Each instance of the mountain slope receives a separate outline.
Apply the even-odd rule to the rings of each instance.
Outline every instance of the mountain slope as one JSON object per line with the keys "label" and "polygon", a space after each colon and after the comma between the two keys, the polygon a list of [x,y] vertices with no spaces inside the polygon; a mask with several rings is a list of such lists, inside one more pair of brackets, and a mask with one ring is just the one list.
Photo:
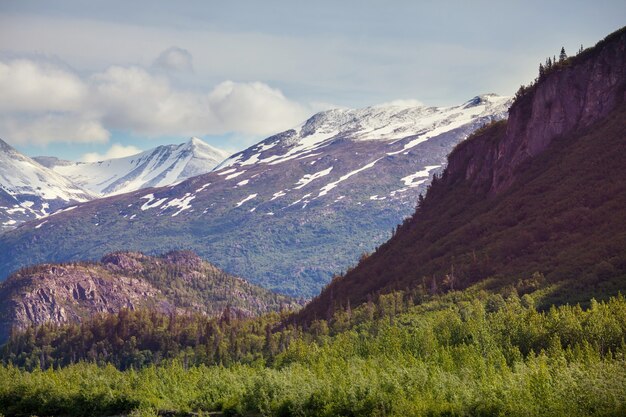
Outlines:
{"label": "mountain slope", "polygon": [[67,179],[20,153],[0,139],[0,233],[5,230],[10,229],[25,221],[43,217],[59,209],[75,203],[87,201],[94,197],[94,195]]}
{"label": "mountain slope", "polygon": [[435,181],[414,216],[402,225],[393,238],[344,277],[337,279],[301,313],[301,318],[323,317],[339,305],[356,305],[379,293],[408,288],[420,293],[463,288],[489,276],[496,276],[499,288],[510,286],[522,292],[541,284],[553,284],[555,289],[550,296],[553,301],[574,302],[626,290],[626,94],[626,30],[621,30],[587,51],[560,64],[519,97],[511,107],[509,119],[489,126],[458,146],[450,155],[448,165],[441,179]]}
{"label": "mountain slope", "polygon": [[157,253],[180,248],[192,249],[221,268],[258,284],[290,294],[312,296],[335,274],[353,264],[363,252],[368,252],[387,239],[391,231],[403,218],[412,213],[418,196],[424,190],[433,174],[440,171],[450,150],[474,130],[486,123],[504,117],[510,101],[505,97],[485,94],[458,106],[443,108],[427,107],[379,106],[356,110],[333,110],[315,115],[301,126],[271,137],[248,149],[232,156],[211,173],[195,177],[174,186],[138,191],[84,204],[74,210],[26,225],[0,238],[0,263],[7,273],[30,263],[98,258],[108,251],[137,250],[148,253]]}
{"label": "mountain slope", "polygon": [[49,165],[54,171],[96,194],[104,196],[119,194],[146,188],[170,185],[191,177],[209,172],[217,165],[230,155],[226,152],[208,145],[198,138],[191,138],[188,142],[177,145],[164,145],[128,157],[112,159],[89,163],[80,162],[74,163],[43,157],[36,158],[41,162]]}
{"label": "mountain slope", "polygon": [[248,316],[298,306],[292,298],[272,293],[224,272],[190,252],[173,252],[157,257],[152,257],[137,253],[118,252],[104,256],[98,263],[46,264],[24,269],[13,275],[0,285],[0,341],[8,336],[11,327],[24,328],[31,324],[53,323],[57,324],[80,321],[97,313],[114,313],[123,308],[135,309],[146,308],[166,313],[191,311],[209,315],[219,315],[227,308],[231,308],[233,314]]}

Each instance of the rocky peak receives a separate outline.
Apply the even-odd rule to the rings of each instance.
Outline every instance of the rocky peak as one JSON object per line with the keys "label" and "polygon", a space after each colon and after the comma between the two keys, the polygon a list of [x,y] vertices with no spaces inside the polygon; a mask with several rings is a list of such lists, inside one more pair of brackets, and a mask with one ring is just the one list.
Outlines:
{"label": "rocky peak", "polygon": [[[79,322],[85,318],[100,313],[113,313],[125,308],[133,310],[143,308],[169,313],[176,311],[193,312],[210,315],[219,315],[228,305],[240,314],[248,316],[297,306],[295,300],[252,285],[241,279],[223,272],[190,251],[174,251],[158,257],[154,257],[135,252],[116,252],[104,256],[100,262],[84,262],[61,264],[45,264],[24,268],[11,276],[0,285],[0,344],[9,335],[11,327],[24,328],[31,324]],[[173,265],[182,274],[170,274]]]}
{"label": "rocky peak", "polygon": [[111,269],[122,270],[130,272],[141,272],[143,269],[143,265],[141,261],[148,257],[138,252],[116,252],[105,255],[100,262]]}
{"label": "rocky peak", "polygon": [[203,261],[197,254],[191,251],[180,250],[182,251],[171,251],[161,257],[165,261],[170,264],[175,264],[182,267],[197,269],[201,267]]}

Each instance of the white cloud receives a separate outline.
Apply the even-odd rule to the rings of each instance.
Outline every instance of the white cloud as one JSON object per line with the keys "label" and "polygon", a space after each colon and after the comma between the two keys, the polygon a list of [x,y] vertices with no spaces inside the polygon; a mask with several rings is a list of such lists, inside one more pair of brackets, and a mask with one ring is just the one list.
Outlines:
{"label": "white cloud", "polygon": [[22,59],[6,62],[0,62],[0,90],[2,94],[2,100],[0,100],[0,111],[60,111],[75,110],[80,107],[85,98],[86,90],[84,83],[75,75],[49,64]]}
{"label": "white cloud", "polygon": [[132,131],[139,134],[153,136],[168,134],[181,135],[200,135],[222,131],[219,120],[215,119],[208,108],[203,94],[175,90],[166,77],[153,75],[138,67],[112,67],[103,73],[95,74],[91,79],[93,105],[102,111],[105,124],[112,128]]}
{"label": "white cloud", "polygon": [[15,143],[84,142],[107,142],[111,130],[123,130],[138,135],[157,137],[162,135],[197,136],[212,134],[237,133],[247,135],[263,135],[275,133],[293,126],[305,119],[311,113],[310,109],[286,98],[280,91],[260,82],[242,83],[227,81],[219,84],[209,91],[188,91],[174,87],[165,75],[156,75],[136,66],[115,66],[83,78],[67,70],[37,61],[23,59],[0,64],[0,89],[3,93],[0,109],[4,112],[0,119],[0,136]]}
{"label": "white cloud", "polygon": [[263,83],[256,82],[252,83],[238,83],[227,81],[217,85],[208,96],[209,105],[212,113],[220,120],[223,129],[227,131],[237,131],[249,134],[269,134],[278,132],[292,127],[306,118],[310,111],[304,107],[287,99],[279,90],[274,89]]}
{"label": "white cloud", "polygon": [[80,115],[70,114],[44,114],[33,117],[8,116],[4,115],[0,117],[0,136],[13,143],[20,144],[38,144],[42,145],[53,142],[94,143],[106,143],[111,135],[108,130],[104,128],[98,120],[83,119]]}
{"label": "white cloud", "polygon": [[171,47],[164,51],[158,56],[153,65],[158,68],[166,70],[183,71],[192,71],[193,69],[191,53],[185,49],[177,47]]}
{"label": "white cloud", "polygon": [[108,159],[121,158],[128,156],[134,155],[141,152],[141,149],[131,145],[127,146],[118,143],[114,143],[103,155],[95,152],[85,154],[81,157],[81,161],[86,162],[96,162],[106,160]]}
{"label": "white cloud", "polygon": [[423,105],[425,104],[418,100],[414,99],[399,99],[395,100],[379,104],[376,106],[383,107],[395,106],[400,107],[414,107],[425,106]]}

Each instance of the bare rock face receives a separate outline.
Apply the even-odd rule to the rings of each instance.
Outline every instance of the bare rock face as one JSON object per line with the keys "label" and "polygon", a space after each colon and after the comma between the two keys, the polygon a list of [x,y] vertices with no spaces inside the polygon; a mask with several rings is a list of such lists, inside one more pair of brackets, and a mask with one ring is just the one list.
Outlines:
{"label": "bare rock face", "polygon": [[79,322],[84,318],[96,313],[107,313],[116,312],[123,308],[134,309],[138,307],[158,306],[161,310],[173,310],[174,306],[166,301],[160,290],[144,280],[122,275],[114,275],[102,268],[90,267],[86,265],[41,265],[33,271],[20,272],[11,277],[0,289],[0,326],[5,331],[13,326],[21,328],[31,324]]}
{"label": "bare rock face", "polygon": [[585,128],[604,118],[626,99],[626,30],[621,30],[606,38],[595,47],[572,58],[549,73],[511,106],[508,120],[502,129],[491,129],[484,135],[480,135],[460,145],[450,156],[447,175],[452,178],[461,177],[472,182],[478,188],[497,194],[507,189],[515,179],[515,171],[523,164],[546,149],[553,141],[571,132]]}
{"label": "bare rock face", "polygon": [[179,312],[192,312],[210,315],[220,315],[227,307],[238,316],[247,316],[283,308],[293,308],[298,304],[292,299],[254,286],[239,278],[227,274],[200,258],[193,251],[169,252],[161,257],[152,257],[136,252],[118,252],[106,255],[97,263],[45,264],[20,270],[0,285],[0,342],[10,334],[11,328],[22,329],[30,325],[37,325],[46,323],[61,324],[81,321],[94,314],[118,312],[122,309],[153,309],[164,313]]}
{"label": "bare rock face", "polygon": [[177,264],[188,268],[197,269],[201,267],[203,261],[198,255],[191,251],[173,251],[164,255],[162,258],[164,261],[170,264]]}
{"label": "bare rock face", "polygon": [[105,265],[108,269],[119,271],[121,270],[135,272],[140,272],[144,269],[141,261],[147,257],[139,252],[115,252],[104,256],[101,260],[101,263]]}

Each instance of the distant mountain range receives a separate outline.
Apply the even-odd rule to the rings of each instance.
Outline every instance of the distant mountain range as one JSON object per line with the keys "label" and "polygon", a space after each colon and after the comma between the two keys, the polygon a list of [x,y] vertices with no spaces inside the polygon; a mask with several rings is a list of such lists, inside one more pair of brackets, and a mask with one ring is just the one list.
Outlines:
{"label": "distant mountain range", "polygon": [[25,221],[43,217],[71,204],[87,201],[96,197],[95,194],[79,186],[68,179],[41,165],[32,159],[22,154],[0,139],[0,233]]}
{"label": "distant mountain range", "polygon": [[107,196],[120,194],[144,188],[164,186],[170,185],[191,177],[209,172],[231,154],[211,146],[199,139],[194,137],[187,142],[177,145],[163,145],[131,156],[89,163],[81,162],[70,162],[48,157],[38,157],[32,158],[89,191],[100,196]]}
{"label": "distant mountain range", "polygon": [[[226,160],[210,173],[196,176],[172,186],[141,190],[74,205],[66,211],[4,233],[0,238],[0,260],[4,276],[22,266],[35,263],[99,258],[107,252],[119,250],[136,250],[148,253],[160,253],[174,249],[190,249],[229,272],[266,287],[292,295],[311,296],[317,294],[333,275],[344,271],[364,253],[372,251],[389,237],[396,225],[413,212],[419,194],[425,191],[433,175],[443,169],[448,153],[474,130],[486,124],[506,117],[511,98],[488,94],[479,96],[457,106],[439,107],[386,105],[357,109],[330,110],[316,114],[300,126],[268,138]],[[97,184],[86,174],[68,174],[81,184]],[[58,172],[77,171],[80,166],[54,165]],[[100,189],[114,192],[113,180],[102,184]]]}
{"label": "distant mountain range", "polygon": [[165,145],[128,157],[89,163],[65,161],[57,158],[45,156],[30,158],[20,153],[5,142],[0,139],[0,232],[14,228],[25,221],[42,218],[77,203],[103,197],[151,187],[172,185],[190,177],[208,172],[230,155],[226,152],[213,147],[196,138],[192,138],[187,142],[177,145]]}

